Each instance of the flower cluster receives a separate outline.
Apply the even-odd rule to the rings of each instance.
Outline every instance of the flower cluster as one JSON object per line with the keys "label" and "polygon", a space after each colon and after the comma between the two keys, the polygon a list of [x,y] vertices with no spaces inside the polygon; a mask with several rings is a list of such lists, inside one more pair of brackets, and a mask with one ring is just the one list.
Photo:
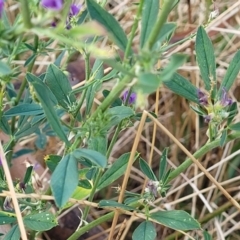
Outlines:
{"label": "flower cluster", "polygon": [[[130,95],[129,99],[128,100],[128,104],[130,104],[130,105],[135,103],[137,96],[138,95],[134,92],[133,91]],[[127,99],[129,92],[127,89],[123,94],[122,99],[125,103],[127,100]]]}
{"label": "flower cluster", "polygon": [[158,195],[161,189],[161,187],[159,181],[157,181],[149,180],[144,191],[144,198],[146,202],[153,202]]}
{"label": "flower cluster", "polygon": [[61,0],[41,0],[41,5],[45,8],[55,11],[58,11],[62,9],[63,5],[63,1]]}
{"label": "flower cluster", "polygon": [[[63,7],[63,0],[41,0],[41,5],[45,8],[54,11],[60,11]],[[69,29],[71,28],[71,25],[73,18],[79,14],[81,7],[81,5],[71,4],[69,11],[67,20],[66,21],[66,28]],[[54,21],[52,24],[53,27],[56,27],[57,25],[58,24]]]}
{"label": "flower cluster", "polygon": [[221,97],[218,101],[213,104],[211,101],[210,97],[199,89],[197,93],[200,106],[206,110],[207,114],[203,115],[204,118],[206,123],[212,122],[218,124],[219,124],[225,119],[229,116],[228,107],[232,105],[233,103],[232,99],[228,97],[227,92],[225,88],[222,88],[222,93]]}

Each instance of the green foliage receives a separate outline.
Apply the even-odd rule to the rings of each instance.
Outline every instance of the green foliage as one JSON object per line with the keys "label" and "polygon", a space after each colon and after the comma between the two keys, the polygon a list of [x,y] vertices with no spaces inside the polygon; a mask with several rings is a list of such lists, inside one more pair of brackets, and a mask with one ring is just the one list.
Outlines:
{"label": "green foliage", "polygon": [[4,115],[4,116],[8,117],[19,116],[31,116],[41,114],[43,113],[43,110],[39,104],[33,103],[23,103],[18,105],[14,107],[13,107],[5,112]]}
{"label": "green foliage", "polygon": [[54,108],[54,104],[53,101],[55,98],[52,93],[46,85],[37,77],[29,73],[27,73],[26,77],[29,82],[34,88],[34,89],[39,101],[40,101],[47,119],[49,123],[55,132],[59,137],[61,139],[69,146],[69,142],[64,132],[63,128],[57,115]]}
{"label": "green foliage", "polygon": [[237,51],[237,52],[234,57],[230,63],[226,73],[222,81],[218,92],[218,96],[222,95],[221,94],[221,89],[224,88],[228,91],[229,90],[236,79],[237,76],[239,72],[240,66],[240,51]]}
{"label": "green foliage", "polygon": [[135,240],[155,240],[157,235],[156,232],[154,225],[150,222],[148,221],[144,221],[146,222],[143,222],[137,227],[133,233],[132,239]]}
{"label": "green foliage", "polygon": [[44,159],[47,166],[51,172],[53,172],[57,166],[60,161],[61,161],[62,157],[57,155],[47,155]]}
{"label": "green foliage", "polygon": [[[195,44],[196,50],[196,55],[197,61],[199,66],[203,81],[204,81],[206,90],[211,90],[211,84],[212,85],[216,80],[216,66],[214,52],[213,46],[205,30],[201,25],[198,29],[196,39],[196,46]],[[214,88],[216,88],[216,85],[214,85]],[[212,89],[213,90],[215,91],[217,89]]]}
{"label": "green foliage", "polygon": [[76,159],[85,158],[86,158],[92,162],[92,163],[97,165],[98,166],[102,168],[105,168],[107,165],[107,161],[106,157],[99,152],[89,149],[77,149],[72,153]]}
{"label": "green foliage", "polygon": [[193,102],[197,103],[199,102],[197,94],[197,88],[186,79],[182,76],[176,73],[175,73],[170,80],[166,81],[164,81],[164,85],[165,85],[171,90],[177,94]]}
{"label": "green foliage", "polygon": [[21,236],[19,227],[17,226],[19,225],[14,225],[10,230],[4,237],[4,240],[19,240]]}
{"label": "green foliage", "polygon": [[162,155],[160,159],[159,166],[159,180],[162,180],[163,179],[165,174],[166,174],[167,166],[167,160],[168,148],[165,148],[162,153]]}
{"label": "green foliage", "polygon": [[56,203],[58,207],[63,207],[71,196],[76,188],[78,184],[78,179],[77,162],[73,154],[69,154],[65,156],[64,156],[55,169],[52,175],[50,184]]}
{"label": "green foliage", "polygon": [[122,204],[112,200],[101,200],[98,205],[98,206],[102,208],[107,207],[119,208],[125,210],[132,211],[130,210],[135,210],[135,208],[130,206],[128,206],[124,204]]}
{"label": "green foliage", "polygon": [[144,72],[139,74],[138,81],[135,87],[135,91],[138,92],[138,91],[143,93],[145,94],[149,94],[154,92],[159,87],[162,82],[162,80],[157,74],[149,73],[146,72],[145,74]]}
{"label": "green foliage", "polygon": [[37,231],[44,231],[48,230],[52,228],[58,224],[56,219],[54,215],[52,213],[46,212],[42,212],[40,213],[34,214],[30,214],[25,217],[24,218],[23,220],[26,227],[32,230]]}
{"label": "green foliage", "polygon": [[[52,194],[59,210],[54,216],[49,210],[49,201],[27,197],[18,200],[23,214],[24,223],[32,238],[35,233],[48,230],[57,225],[57,218],[61,211],[74,205],[68,198],[79,200],[87,199],[89,203],[99,201],[98,206],[119,214],[134,214],[125,211],[139,211],[140,220],[146,219],[133,231],[132,240],[153,240],[157,237],[155,223],[177,230],[186,231],[200,229],[200,224],[186,212],[177,210],[152,212],[156,198],[164,199],[170,186],[168,182],[185,170],[189,159],[172,172],[167,163],[168,148],[164,149],[159,162],[158,173],[148,165],[143,156],[139,161],[139,167],[148,180],[142,191],[136,192],[129,188],[119,189],[124,196],[119,202],[109,199],[95,198],[95,194],[101,190],[100,198],[105,188],[118,185],[117,180],[127,172],[130,153],[124,153],[110,164],[115,155],[112,150],[122,131],[134,125],[145,113],[143,109],[148,95],[155,92],[163,84],[175,93],[192,102],[191,108],[208,123],[209,141],[193,155],[200,158],[214,147],[222,147],[231,140],[239,137],[240,124],[233,121],[238,112],[238,105],[231,100],[227,94],[237,77],[240,67],[240,50],[235,54],[219,87],[217,85],[216,66],[213,46],[204,28],[199,26],[196,36],[196,58],[206,91],[201,91],[192,82],[175,72],[188,58],[180,53],[165,55],[166,51],[193,36],[189,36],[177,43],[170,41],[177,26],[174,22],[167,22],[168,16],[179,0],[159,2],[158,0],[147,0],[134,3],[138,8],[133,17],[133,25],[126,30],[128,37],[117,20],[104,7],[106,1],[86,0],[86,9],[76,14],[69,15],[70,1],[65,1],[63,10],[49,13],[49,9],[41,6],[41,1],[37,5],[27,1],[20,0],[21,7],[15,20],[10,22],[5,11],[0,17],[0,60],[0,128],[9,138],[4,145],[4,152],[10,167],[14,158],[31,152],[36,148],[42,150],[47,147],[48,136],[58,137],[58,146],[63,146],[57,155],[51,154],[45,157],[45,162],[51,173],[50,188],[41,194]],[[73,90],[65,71],[69,67],[68,63],[79,57],[79,52],[85,60],[85,82]],[[37,191],[32,178],[36,175],[34,166],[28,166],[24,174],[24,179],[13,181],[16,192],[25,194]],[[9,224],[13,225],[10,231],[5,235],[4,239],[20,239],[20,232],[14,210],[10,212],[0,211],[0,224]],[[115,57],[100,46],[107,33],[123,54],[117,53],[122,57]],[[43,56],[47,56],[52,51],[57,60],[47,66],[46,72],[36,73],[36,62]],[[30,136],[35,137],[33,149],[26,148],[14,153],[14,146]],[[130,104],[121,97],[126,90],[136,93],[138,99]],[[4,169],[0,167],[1,191],[9,191],[4,175]],[[102,223],[102,216],[75,231],[79,233],[86,228]],[[137,34],[141,37],[137,50],[132,51],[133,40]],[[90,206],[84,206],[84,211],[80,221],[85,222]],[[15,79],[22,79],[21,88],[15,87]],[[157,68],[156,63],[162,59],[168,63]],[[23,62],[24,71],[16,66],[19,60]],[[4,207],[8,207],[9,199],[1,199]],[[112,70],[105,75],[106,65],[111,66]],[[203,232],[204,239],[212,239],[207,232]],[[74,79],[79,77],[78,72],[71,74]],[[56,20],[57,27],[48,26]],[[93,103],[97,95],[100,104]],[[93,19],[100,25],[92,25]],[[99,92],[102,92],[103,98],[99,98]],[[135,161],[140,154],[135,153]],[[156,119],[158,114],[151,113]],[[78,239],[73,236],[68,240]],[[99,57],[93,61],[92,56]],[[151,122],[150,117],[145,122]],[[105,82],[110,81],[109,87]],[[139,24],[142,25],[138,33]],[[234,166],[238,164],[238,158]]]}
{"label": "green foliage", "polygon": [[130,155],[130,153],[125,153],[116,160],[107,170],[103,175],[100,180],[98,187],[99,190],[110,185],[111,184],[125,173]]}
{"label": "green foliage", "polygon": [[16,215],[12,213],[1,211],[0,212],[0,225],[8,224],[13,223],[15,223],[17,220]]}
{"label": "green foliage", "polygon": [[160,74],[159,77],[160,75],[161,80],[165,82],[171,80],[176,71],[186,60],[186,56],[181,54],[176,54],[171,56],[170,61],[166,67],[163,70]]}
{"label": "green foliage", "polygon": [[150,214],[150,218],[151,218],[164,225],[170,228],[177,230],[187,231],[188,230],[200,229],[200,224],[186,212],[181,210],[172,210],[168,211],[160,211]]}
{"label": "green foliage", "polygon": [[140,157],[139,162],[141,171],[147,176],[150,180],[157,181],[157,177],[155,175],[152,170],[146,162],[146,161],[141,158]]}
{"label": "green foliage", "polygon": [[72,89],[69,81],[67,77],[58,67],[51,63],[48,67],[45,78],[45,81],[47,85],[54,95],[57,100],[59,105],[70,112],[74,111],[73,106],[76,99],[74,95],[70,94]]}
{"label": "green foliage", "polygon": [[143,6],[142,14],[141,27],[140,42],[140,46],[142,49],[151,32],[155,22],[156,22],[159,10],[159,1],[157,0],[151,0],[149,1],[144,1]]}
{"label": "green foliage", "polygon": [[86,2],[87,4],[87,8],[91,18],[96,21],[103,25],[103,27],[105,27],[109,34],[112,38],[114,42],[118,45],[120,49],[124,51],[126,47],[127,43],[127,38],[123,30],[120,26],[119,24],[114,17],[93,0],[87,0]]}

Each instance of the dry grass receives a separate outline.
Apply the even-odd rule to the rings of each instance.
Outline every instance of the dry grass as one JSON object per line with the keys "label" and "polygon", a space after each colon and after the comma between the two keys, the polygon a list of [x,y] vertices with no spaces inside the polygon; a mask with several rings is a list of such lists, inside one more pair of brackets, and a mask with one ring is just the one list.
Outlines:
{"label": "dry grass", "polygon": [[[185,210],[202,222],[202,228],[207,229],[214,239],[240,239],[240,212],[238,203],[229,201],[226,197],[227,193],[239,202],[239,167],[240,163],[239,154],[239,141],[227,143],[223,148],[218,148],[211,151],[192,165],[189,169],[171,182],[172,186],[165,199],[159,198],[154,203],[155,207],[154,212],[158,209],[180,209]],[[122,182],[120,180],[121,190],[118,200],[122,202],[124,189],[140,193],[145,183],[145,179],[139,171],[138,166],[132,166],[131,160],[136,150],[140,152],[142,157],[151,164],[153,169],[157,172],[161,151],[166,147],[170,147],[168,163],[174,170],[189,154],[194,152],[206,143],[206,127],[191,110],[187,101],[175,95],[162,86],[157,92],[149,97],[148,111],[155,111],[158,117],[156,122],[147,123],[141,122],[123,132],[115,145],[109,161],[113,161],[123,153],[128,152],[132,153],[129,163],[128,169]],[[217,66],[217,76],[220,82],[231,59],[239,47],[239,38],[240,32],[238,28],[240,21],[239,11],[240,7],[240,1],[215,1],[221,14],[206,27],[214,44]],[[169,19],[178,23],[178,29],[172,40],[174,41],[182,39],[189,33],[195,30],[199,24],[206,23],[209,11],[214,7],[208,8],[207,1],[193,0],[189,6],[186,1],[180,1],[178,7],[174,10]],[[119,219],[117,210],[113,221],[102,226],[105,230],[101,234],[107,233],[111,239],[131,239],[131,234],[138,221],[145,216],[126,212]],[[191,60],[181,67],[180,73],[187,77],[190,81],[198,86],[202,87],[198,68],[195,60],[194,39],[187,41],[165,53],[165,59],[177,52],[187,53]],[[111,11],[125,28],[126,32],[130,31],[136,7],[131,0],[111,0]],[[184,239],[169,229],[156,224],[158,231],[158,239]],[[54,61],[56,52],[48,56],[37,59],[35,73],[40,74],[48,64]],[[97,210],[96,205],[84,201],[79,201],[83,205],[89,204],[93,207],[91,213],[93,217],[105,214],[107,210]],[[230,93],[234,100],[240,100],[239,94],[240,88],[238,78]],[[117,196],[114,189],[109,187],[103,195],[112,198]],[[215,212],[222,208],[221,214],[214,218],[210,218],[206,223],[205,217]],[[8,10],[13,18],[17,10],[15,1]],[[188,234],[193,237],[203,238],[199,230]],[[10,191],[11,197],[21,197]],[[138,34],[134,40],[136,47],[138,42]],[[56,153],[56,149],[48,149],[48,152]],[[16,62],[21,67],[25,60]],[[99,239],[99,234],[88,239]],[[51,47],[56,48],[57,42],[53,42]],[[239,114],[235,121],[240,121]],[[163,131],[162,125],[168,130]],[[97,197],[101,198],[101,192]],[[200,162],[202,167],[198,168]],[[162,60],[163,65],[166,60]],[[182,147],[187,148],[187,152]],[[20,223],[21,218],[18,213]],[[43,199],[44,195],[39,197]],[[107,43],[106,39],[103,44]]]}

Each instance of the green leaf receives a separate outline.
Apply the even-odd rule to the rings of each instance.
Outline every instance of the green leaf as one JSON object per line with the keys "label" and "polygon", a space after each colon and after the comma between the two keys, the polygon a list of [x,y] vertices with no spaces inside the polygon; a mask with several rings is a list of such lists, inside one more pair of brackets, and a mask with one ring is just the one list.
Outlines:
{"label": "green leaf", "polygon": [[[114,101],[111,105],[111,107],[121,106],[122,104],[122,100],[119,98],[118,98],[115,100]],[[105,99],[108,95],[109,95],[110,91],[105,89],[102,91],[102,93]]]}
{"label": "green leaf", "polygon": [[5,63],[1,61],[0,62],[0,74],[1,76],[8,75],[11,73],[11,68]]}
{"label": "green leaf", "polygon": [[61,156],[57,155],[47,155],[44,159],[47,166],[50,170],[52,172],[54,172],[55,169],[59,163],[62,158]]}
{"label": "green leaf", "polygon": [[227,129],[224,129],[222,132],[222,134],[220,138],[220,146],[223,147],[226,142],[227,138]]}
{"label": "green leaf", "polygon": [[198,29],[196,39],[196,43],[195,47],[196,51],[196,56],[197,60],[200,70],[202,78],[205,84],[205,88],[209,91],[211,88],[211,81],[216,81],[216,66],[214,53],[214,49],[212,43],[207,34],[205,30],[201,25]]}
{"label": "green leaf", "polygon": [[107,125],[106,126],[107,129],[109,129],[114,126],[120,123],[121,121],[134,115],[134,110],[133,112],[132,108],[124,106],[118,106],[116,107],[110,108],[106,110],[105,114],[109,117],[109,121]]}
{"label": "green leaf", "polygon": [[180,54],[175,54],[173,55],[172,55],[168,64],[159,75],[162,81],[169,81],[171,79],[178,68],[183,65],[183,64],[186,60],[186,55]]}
{"label": "green leaf", "polygon": [[65,142],[67,146],[71,146],[65,134],[61,124],[58,116],[57,116],[51,96],[52,96],[52,93],[48,87],[37,77],[30,73],[26,73],[26,77],[29,83],[31,83],[42,106],[49,123],[54,131],[58,136],[59,138]]}
{"label": "green leaf", "polygon": [[227,92],[229,90],[237,77],[238,74],[240,69],[240,49],[235,55],[231,62],[230,63],[225,75],[221,83],[221,85],[218,92],[218,96],[220,97],[222,93],[222,88],[225,88]]}
{"label": "green leaf", "polygon": [[167,162],[168,148],[165,148],[162,153],[162,155],[160,159],[159,166],[159,180],[162,180],[165,174],[166,174],[167,168]]}
{"label": "green leaf", "polygon": [[165,23],[162,28],[161,31],[160,31],[155,44],[154,45],[153,49],[155,50],[159,50],[159,47],[160,49],[162,43],[169,42],[172,36],[174,31],[175,31],[177,25],[175,24],[177,23],[172,23],[168,22],[170,23]]}
{"label": "green leaf", "polygon": [[164,84],[171,90],[175,93],[193,102],[198,103],[199,103],[198,97],[197,94],[197,88],[186,79],[180,75],[176,73],[175,73],[170,81],[165,81]]}
{"label": "green leaf", "polygon": [[130,153],[126,153],[122,155],[112,164],[112,165],[102,176],[99,183],[98,188],[99,190],[111,184],[125,173],[130,155]]}
{"label": "green leaf", "polygon": [[36,132],[36,131],[39,127],[40,122],[34,125],[30,124],[32,123],[27,122],[26,124],[19,129],[18,130],[15,134],[15,136],[16,140],[28,135],[29,135]]}
{"label": "green leaf", "polygon": [[229,115],[227,121],[227,125],[230,125],[236,115],[237,115],[238,111],[238,106],[236,102],[232,102],[234,103],[230,106],[228,111]]}
{"label": "green leaf", "polygon": [[47,137],[45,133],[40,133],[42,134],[38,134],[36,139],[35,142],[36,147],[41,150],[44,150],[46,146],[47,142]]}
{"label": "green leaf", "polygon": [[204,240],[212,240],[212,238],[210,234],[206,231],[203,232]]}
{"label": "green leaf", "polygon": [[3,240],[19,240],[21,236],[20,230],[18,226],[19,225],[14,225],[10,230],[4,237]]}
{"label": "green leaf", "polygon": [[141,158],[140,157],[139,162],[141,171],[151,180],[156,181],[158,181],[156,176],[155,175],[152,170],[146,162],[146,161]]}
{"label": "green leaf", "polygon": [[4,115],[5,116],[9,117],[16,116],[28,116],[41,114],[43,113],[43,109],[42,108],[39,104],[31,103],[23,103],[18,105],[14,107],[13,107],[5,112]]}
{"label": "green leaf", "polygon": [[69,155],[64,156],[57,166],[52,175],[50,184],[56,203],[58,207],[62,207],[66,204],[68,200],[72,195],[78,184],[78,173],[77,162],[73,155],[71,154],[67,154]]}
{"label": "green leaf", "polygon": [[32,175],[33,167],[34,166],[29,166],[26,171],[24,178],[23,183],[26,184],[30,181]]}
{"label": "green leaf", "polygon": [[107,165],[107,160],[105,156],[98,152],[90,149],[76,149],[72,154],[77,158],[75,159],[86,158],[95,164],[102,168],[105,168]]}
{"label": "green leaf", "polygon": [[143,2],[143,7],[142,14],[141,27],[140,42],[140,46],[142,49],[149,36],[157,19],[159,8],[159,0],[149,0]]}
{"label": "green leaf", "polygon": [[27,66],[34,61],[37,57],[37,56],[38,55],[34,54],[32,55],[25,61],[24,66],[25,68]]}
{"label": "green leaf", "polygon": [[240,131],[240,122],[237,122],[239,123],[232,124],[228,126],[228,128],[234,131]]}
{"label": "green leaf", "polygon": [[196,113],[201,116],[207,115],[207,113],[205,109],[202,109],[204,108],[198,105],[195,106],[191,105],[190,104],[190,108]]}
{"label": "green leaf", "polygon": [[124,51],[126,48],[128,40],[123,30],[116,19],[109,13],[93,0],[86,0],[88,12],[89,12],[90,16],[93,20],[95,20],[104,26],[110,35],[113,39],[115,43],[119,46],[120,49]]}
{"label": "green leaf", "polygon": [[111,79],[116,77],[118,73],[118,70],[116,69],[114,69],[106,75],[100,80],[102,81],[106,81],[111,80]]}
{"label": "green leaf", "polygon": [[85,179],[81,179],[80,181],[79,179],[78,186],[83,188],[86,189],[92,189],[92,186],[90,182],[88,181],[90,180]]}
{"label": "green leaf", "polygon": [[15,214],[7,212],[1,211],[0,212],[0,225],[8,224],[17,222],[17,219]]}
{"label": "green leaf", "polygon": [[162,82],[161,78],[157,75],[152,73],[140,73],[138,79],[138,80],[134,88],[137,93],[139,91],[145,94],[150,94],[156,91],[156,90],[160,85]]}
{"label": "green leaf", "polygon": [[155,240],[157,235],[156,230],[154,226],[151,222],[147,221],[143,222],[134,230],[132,237],[133,240]]}
{"label": "green leaf", "polygon": [[95,95],[97,91],[99,88],[99,87],[102,83],[100,81],[96,81],[93,85],[91,85],[87,88],[86,95],[86,115],[89,115],[91,112],[94,100]]}
{"label": "green leaf", "polygon": [[8,135],[11,135],[11,129],[9,125],[6,117],[5,116],[1,116],[0,119],[0,129],[5,133]]}
{"label": "green leaf", "polygon": [[93,66],[91,73],[91,76],[95,77],[94,78],[94,79],[98,79],[98,80],[103,78],[104,74],[103,61],[99,59],[96,59]]}
{"label": "green leaf", "polygon": [[57,221],[55,217],[52,213],[48,212],[43,212],[35,214],[30,214],[26,216],[25,216],[23,220],[26,227],[32,230],[37,231],[43,231],[48,230],[52,228],[57,225],[58,225]]}
{"label": "green leaf", "polygon": [[100,154],[106,155],[107,151],[107,138],[105,137],[99,137],[101,136],[98,137],[90,138],[88,145],[88,148],[96,151],[102,153]]}
{"label": "green leaf", "polygon": [[200,224],[186,212],[181,210],[172,210],[170,211],[160,211],[150,214],[150,218],[154,219],[155,220],[161,224],[173,229],[178,230],[186,231],[189,230],[200,229]]}
{"label": "green leaf", "polygon": [[45,79],[46,83],[56,98],[58,102],[64,109],[69,110],[69,106],[71,106],[76,100],[75,96],[71,93],[72,89],[69,81],[67,76],[56,66],[54,64],[50,64],[47,70]]}
{"label": "green leaf", "polygon": [[128,206],[124,204],[122,204],[112,200],[101,200],[98,205],[100,208],[109,207],[119,208],[125,210],[132,211],[130,210],[135,210],[135,208],[133,207]]}

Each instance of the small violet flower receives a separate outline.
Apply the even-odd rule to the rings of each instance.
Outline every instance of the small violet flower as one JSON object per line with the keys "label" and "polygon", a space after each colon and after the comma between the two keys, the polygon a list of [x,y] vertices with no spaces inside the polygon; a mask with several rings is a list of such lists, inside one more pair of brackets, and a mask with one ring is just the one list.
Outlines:
{"label": "small violet flower", "polygon": [[200,105],[207,106],[208,104],[208,97],[204,92],[199,89],[197,91],[198,98]]}
{"label": "small violet flower", "polygon": [[4,9],[4,0],[0,0],[0,18],[2,15],[2,13]]}
{"label": "small violet flower", "polygon": [[70,17],[78,15],[79,11],[80,13],[81,5],[72,4],[70,7],[69,16]]}
{"label": "small violet flower", "polygon": [[67,29],[71,29],[71,20],[73,17],[78,15],[80,11],[81,7],[81,5],[72,4],[70,7],[70,12],[69,10],[68,18],[66,22],[66,27]]}
{"label": "small violet flower", "polygon": [[225,88],[222,88],[222,91],[221,104],[223,107],[231,106],[233,102],[233,100],[227,96],[227,92]]}
{"label": "small violet flower", "polygon": [[148,193],[154,196],[155,197],[159,196],[158,195],[158,191],[160,190],[159,182],[157,181],[155,181],[149,180],[147,184],[145,189],[145,193]]}
{"label": "small violet flower", "polygon": [[[129,105],[130,103],[130,105],[135,103],[137,95],[136,93],[132,92],[129,98],[128,103]],[[126,102],[129,91],[127,90],[126,90],[123,95],[122,98],[123,101]]]}
{"label": "small violet flower", "polygon": [[209,123],[212,119],[213,118],[209,115],[205,115],[204,117],[203,115],[204,121],[205,123]]}
{"label": "small violet flower", "polygon": [[51,10],[58,11],[62,9],[63,5],[63,1],[61,0],[41,0],[41,5],[46,8]]}

